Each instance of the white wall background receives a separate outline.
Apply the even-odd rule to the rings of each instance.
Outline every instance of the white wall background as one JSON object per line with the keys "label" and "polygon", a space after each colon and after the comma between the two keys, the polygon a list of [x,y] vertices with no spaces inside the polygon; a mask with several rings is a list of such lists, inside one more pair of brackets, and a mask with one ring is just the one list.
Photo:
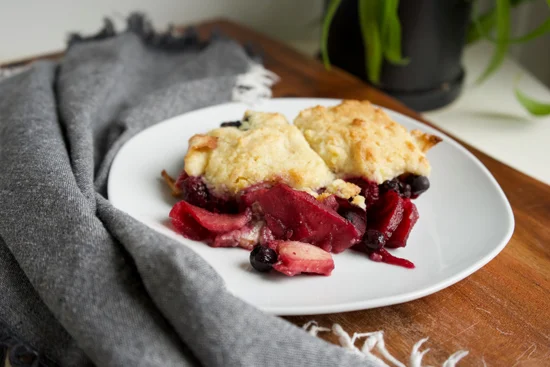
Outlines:
{"label": "white wall background", "polygon": [[[214,17],[225,17],[242,23],[291,44],[312,55],[318,50],[318,44],[323,4],[324,0],[0,0],[0,63],[38,54],[63,49],[67,34],[72,31],[91,33],[99,29],[103,16],[110,16],[122,24],[125,15],[134,10],[147,12],[156,27],[164,27],[170,23],[179,24],[188,24]],[[511,53],[514,57],[537,77],[550,87],[550,34],[526,45],[514,46]],[[542,0],[535,0],[516,10],[514,18],[514,33],[523,34],[550,15],[546,2]],[[492,0],[481,0],[485,5]]]}
{"label": "white wall background", "polygon": [[102,25],[102,17],[109,16],[121,22],[129,12],[137,10],[147,13],[156,27],[166,27],[169,23],[180,24],[188,24],[215,17],[229,18],[283,40],[301,43],[307,43],[318,39],[319,27],[324,0],[0,0],[0,62],[22,58],[26,56],[62,49],[68,33],[73,31],[94,32]]}

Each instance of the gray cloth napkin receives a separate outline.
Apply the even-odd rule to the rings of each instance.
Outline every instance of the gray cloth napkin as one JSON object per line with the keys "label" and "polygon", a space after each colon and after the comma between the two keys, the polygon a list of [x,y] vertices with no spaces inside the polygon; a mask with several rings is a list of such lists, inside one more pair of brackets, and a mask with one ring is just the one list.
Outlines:
{"label": "gray cloth napkin", "polygon": [[127,32],[115,36],[110,29],[90,40],[76,36],[61,62],[38,62],[29,70],[0,82],[0,329],[0,333],[9,333],[39,351],[42,365],[87,366],[283,366],[374,366],[364,358],[311,336],[301,329],[279,318],[267,315],[228,293],[221,278],[206,262],[188,248],[151,230],[113,207],[106,197],[106,183],[110,164],[120,146],[139,131],[169,117],[195,109],[231,100],[238,76],[248,71],[252,61],[243,48],[232,41],[218,37],[203,45],[193,35],[182,41],[156,34],[144,26],[143,19],[134,19]]}

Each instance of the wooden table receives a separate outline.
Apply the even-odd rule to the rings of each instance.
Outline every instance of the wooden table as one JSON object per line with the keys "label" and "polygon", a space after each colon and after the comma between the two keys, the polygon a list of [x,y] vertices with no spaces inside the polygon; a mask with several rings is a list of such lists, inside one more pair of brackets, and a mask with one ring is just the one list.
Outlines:
{"label": "wooden table", "polygon": [[[310,316],[284,317],[291,322],[300,325],[315,318],[323,327],[338,323],[346,330],[362,332],[384,330],[388,348],[398,359],[407,360],[414,343],[427,336],[431,338],[424,346],[432,349],[425,357],[425,364],[439,365],[452,353],[460,349],[470,350],[470,354],[461,362],[461,366],[517,366],[550,366],[550,187],[511,168],[466,145],[490,170],[505,192],[512,206],[516,222],[515,233],[506,248],[486,266],[464,280],[431,296],[403,304],[375,309],[344,313]],[[263,47],[265,66],[279,75],[282,79],[273,89],[274,97],[321,97],[365,99],[400,112],[432,126],[419,115],[395,100],[341,70],[326,71],[320,62],[305,56],[285,45],[249,29],[224,20],[216,20],[199,25],[199,33],[206,37],[215,27],[243,44],[250,43]],[[320,334],[335,343],[333,336]],[[51,54],[46,57],[57,57],[61,54]]]}

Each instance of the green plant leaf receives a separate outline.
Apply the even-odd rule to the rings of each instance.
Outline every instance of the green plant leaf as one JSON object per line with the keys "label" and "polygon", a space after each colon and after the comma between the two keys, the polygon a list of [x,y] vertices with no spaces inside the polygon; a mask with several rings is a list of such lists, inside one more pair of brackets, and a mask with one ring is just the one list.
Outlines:
{"label": "green plant leaf", "polygon": [[[495,42],[495,39],[490,34],[496,23],[496,9],[493,9],[479,16],[476,15],[476,9],[477,1],[474,5],[472,23],[468,30],[466,40],[468,44],[475,42],[481,38],[485,38]],[[524,43],[536,38],[550,31],[550,17],[548,19],[532,31],[522,36],[506,40],[511,43]],[[513,0],[509,3],[514,7],[524,2],[534,0]],[[550,0],[546,0],[546,1],[550,8]]]}
{"label": "green plant leaf", "polygon": [[487,79],[491,74],[495,72],[504,60],[509,47],[510,31],[511,22],[510,21],[510,10],[511,12],[510,0],[496,0],[496,33],[495,50],[491,59],[488,65],[480,77],[478,78],[477,83],[480,83]]}
{"label": "green plant leaf", "polygon": [[366,52],[365,59],[367,76],[370,82],[376,85],[380,84],[380,78],[383,58],[382,43],[378,19],[379,9],[378,10],[379,0],[359,0],[358,5],[358,11],[364,48]]}
{"label": "green plant leaf", "polygon": [[514,91],[516,97],[519,102],[527,111],[533,115],[538,116],[543,116],[550,115],[550,103],[543,103],[539,101],[533,99],[522,92],[521,92],[517,86]]}
{"label": "green plant leaf", "polygon": [[402,57],[402,46],[401,35],[402,37],[401,25],[398,12],[399,0],[383,0],[381,23],[380,27],[381,31],[382,46],[385,59],[393,64],[400,65],[404,65],[410,61]]}
{"label": "green plant leaf", "polygon": [[[511,43],[520,43],[527,42],[540,36],[548,32],[550,32],[550,17],[548,17],[544,22],[532,31],[523,36],[518,37],[510,40]],[[548,6],[550,7],[550,0],[546,0]]]}
{"label": "green plant leaf", "polygon": [[546,21],[532,31],[522,36],[515,38],[510,39],[509,42],[512,43],[522,43],[527,42],[540,36],[548,32],[550,32],[550,19],[549,17]]}
{"label": "green plant leaf", "polygon": [[477,2],[474,6],[474,15],[472,21],[472,23],[467,32],[466,41],[469,44],[477,41],[481,38],[486,38],[490,33],[495,26],[496,18],[496,12],[494,9],[486,13],[479,16],[475,15],[476,11],[475,8]]}
{"label": "green plant leaf", "polygon": [[330,0],[325,17],[323,23],[322,27],[321,48],[322,57],[325,68],[329,71],[331,66],[328,53],[328,40],[330,28],[333,18],[342,0]]}

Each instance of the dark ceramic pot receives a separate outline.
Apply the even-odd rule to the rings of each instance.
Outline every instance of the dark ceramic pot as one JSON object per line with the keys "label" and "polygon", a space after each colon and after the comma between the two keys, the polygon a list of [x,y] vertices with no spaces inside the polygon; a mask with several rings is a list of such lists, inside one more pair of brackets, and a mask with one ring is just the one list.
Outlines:
{"label": "dark ceramic pot", "polygon": [[[402,26],[402,53],[410,62],[403,66],[394,65],[384,62],[382,69],[381,84],[377,87],[400,100],[408,106],[418,111],[432,110],[448,104],[459,96],[464,79],[464,70],[461,64],[462,53],[464,46],[467,27],[469,23],[472,2],[467,0],[401,0],[399,6],[399,15]],[[357,0],[343,0],[333,19],[328,40],[328,51],[331,63],[367,81],[365,69],[365,61],[357,9]]]}

